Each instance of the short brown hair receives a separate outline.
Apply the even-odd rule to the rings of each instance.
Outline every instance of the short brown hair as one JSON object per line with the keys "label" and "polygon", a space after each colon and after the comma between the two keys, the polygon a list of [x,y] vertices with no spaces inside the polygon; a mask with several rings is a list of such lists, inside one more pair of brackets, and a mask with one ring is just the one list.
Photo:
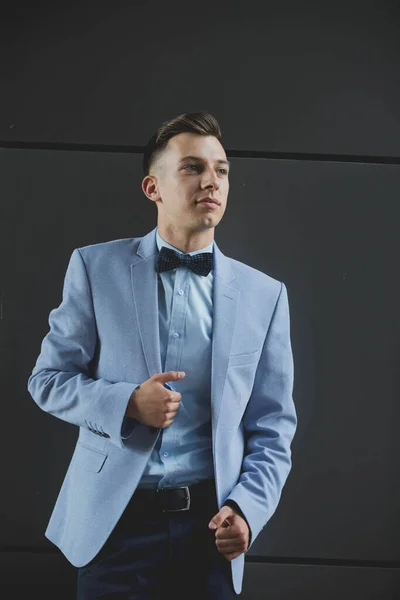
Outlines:
{"label": "short brown hair", "polygon": [[158,161],[169,140],[174,136],[181,133],[188,132],[195,133],[201,135],[210,135],[215,137],[220,141],[222,137],[221,130],[218,122],[215,117],[206,111],[199,111],[201,112],[184,113],[168,121],[163,122],[156,132],[150,139],[145,148],[143,159],[143,172],[146,177],[149,173],[152,164]]}

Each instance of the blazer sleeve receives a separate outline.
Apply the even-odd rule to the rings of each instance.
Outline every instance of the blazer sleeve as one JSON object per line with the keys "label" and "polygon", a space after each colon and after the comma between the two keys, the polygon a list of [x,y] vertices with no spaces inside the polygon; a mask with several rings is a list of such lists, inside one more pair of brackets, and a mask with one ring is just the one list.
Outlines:
{"label": "blazer sleeve", "polygon": [[97,330],[90,288],[84,262],[79,249],[75,249],[70,258],[65,277],[61,304],[50,312],[49,317],[50,330],[42,341],[40,354],[28,380],[28,390],[34,400],[40,408],[62,420],[87,429],[104,437],[109,437],[111,442],[120,448],[124,449],[124,442],[133,432],[135,425],[135,419],[126,419],[125,414],[130,396],[139,383],[112,382],[102,378],[94,379],[90,376],[89,364],[94,355],[97,341]]}
{"label": "blazer sleeve", "polygon": [[291,468],[291,443],[297,427],[297,416],[292,396],[294,377],[294,365],[291,346],[289,308],[286,286],[282,283],[257,367],[253,389],[242,419],[246,443],[240,477],[238,482],[227,498],[237,503],[250,527],[251,539],[248,550],[260,532],[277,508],[283,488]]}

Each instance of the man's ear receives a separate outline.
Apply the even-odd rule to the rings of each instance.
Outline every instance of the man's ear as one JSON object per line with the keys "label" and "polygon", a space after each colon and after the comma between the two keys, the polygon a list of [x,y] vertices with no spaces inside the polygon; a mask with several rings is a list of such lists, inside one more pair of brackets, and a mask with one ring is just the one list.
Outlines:
{"label": "man's ear", "polygon": [[141,186],[144,193],[149,199],[153,201],[157,201],[161,199],[161,195],[160,195],[158,183],[157,176],[153,175],[148,175],[142,180],[142,184]]}

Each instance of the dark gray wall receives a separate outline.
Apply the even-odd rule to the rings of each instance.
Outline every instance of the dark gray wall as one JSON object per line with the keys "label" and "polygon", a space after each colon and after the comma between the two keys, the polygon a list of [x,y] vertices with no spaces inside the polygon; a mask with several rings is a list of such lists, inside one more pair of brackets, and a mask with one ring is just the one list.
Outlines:
{"label": "dark gray wall", "polygon": [[48,313],[61,302],[62,285],[69,256],[75,247],[112,239],[144,235],[156,225],[157,212],[140,190],[142,147],[161,121],[186,111],[206,108],[218,118],[232,166],[227,212],[216,230],[216,241],[224,253],[284,281],[288,287],[295,361],[295,400],[300,422],[293,446],[293,467],[277,511],[246,557],[243,599],[400,599],[399,484],[398,388],[399,340],[398,228],[400,185],[400,7],[396,2],[296,3],[167,3],[159,5],[116,1],[109,3],[73,2],[61,7],[49,2],[36,6],[11,5],[4,11],[0,34],[3,68],[0,120],[0,253],[2,312],[0,323],[0,386],[3,410],[2,535],[0,558],[1,583],[9,598],[23,598],[24,584],[32,582],[43,598],[73,598],[75,571],[43,536],[77,436],[75,428],[39,410],[25,388],[48,327]]}

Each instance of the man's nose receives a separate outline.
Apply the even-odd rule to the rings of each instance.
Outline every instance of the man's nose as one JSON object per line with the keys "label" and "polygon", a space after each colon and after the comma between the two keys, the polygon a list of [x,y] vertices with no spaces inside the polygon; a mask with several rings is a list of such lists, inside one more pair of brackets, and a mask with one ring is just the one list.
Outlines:
{"label": "man's nose", "polygon": [[217,174],[212,171],[207,173],[207,174],[204,178],[203,183],[204,187],[208,187],[212,184],[213,188],[218,189],[219,187],[219,182]]}

